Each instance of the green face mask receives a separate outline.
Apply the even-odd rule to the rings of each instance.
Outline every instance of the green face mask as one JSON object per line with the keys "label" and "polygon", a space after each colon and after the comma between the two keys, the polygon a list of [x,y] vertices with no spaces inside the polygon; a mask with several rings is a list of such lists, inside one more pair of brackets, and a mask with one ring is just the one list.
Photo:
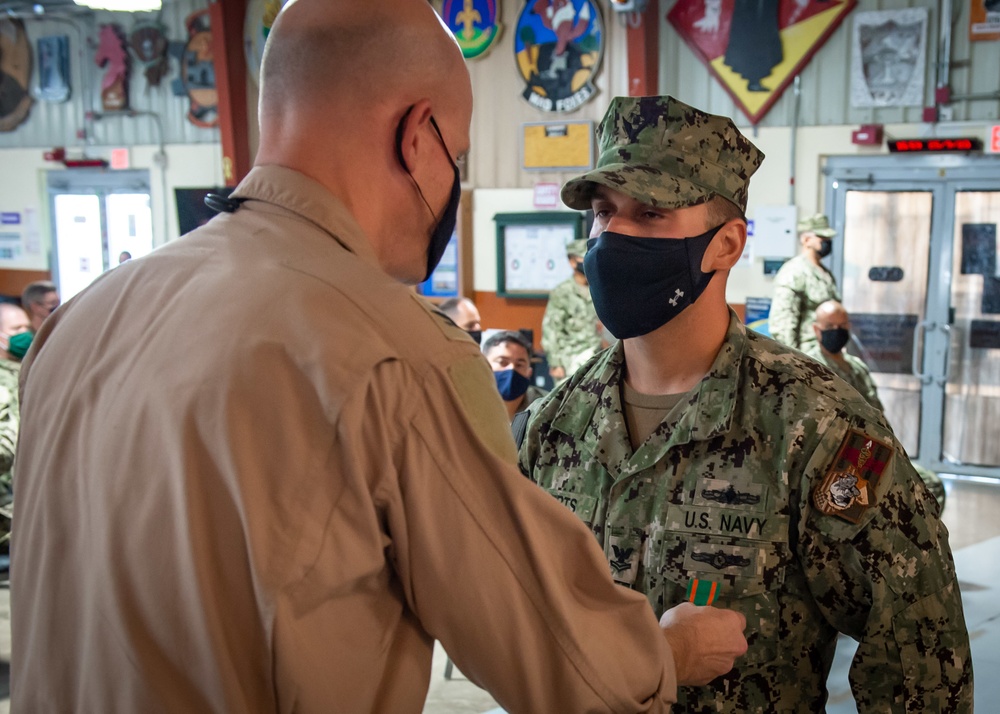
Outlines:
{"label": "green face mask", "polygon": [[10,336],[8,344],[8,352],[15,358],[20,360],[24,357],[31,345],[33,338],[33,333],[26,331]]}

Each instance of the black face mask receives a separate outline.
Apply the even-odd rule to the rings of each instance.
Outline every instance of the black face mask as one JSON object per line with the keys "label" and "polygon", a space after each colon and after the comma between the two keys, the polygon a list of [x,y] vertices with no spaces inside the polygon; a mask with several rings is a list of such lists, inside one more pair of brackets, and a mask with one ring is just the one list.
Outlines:
{"label": "black face mask", "polygon": [[833,354],[839,353],[846,345],[849,341],[850,337],[850,333],[848,329],[840,327],[821,331],[821,343],[824,349]]}
{"label": "black face mask", "polygon": [[574,266],[574,271],[585,277],[586,273],[584,267],[584,262],[579,260]]}
{"label": "black face mask", "polygon": [[427,256],[427,270],[424,280],[429,279],[442,257],[454,232],[457,221],[461,191],[460,173],[458,167],[452,159],[436,121],[431,116],[430,121],[453,168],[454,176],[450,197],[439,218],[425,198],[422,191],[410,172],[402,153],[402,143],[404,124],[413,107],[410,107],[401,119],[397,128],[396,141],[397,160],[411,177],[421,198],[437,222],[431,236]]}
{"label": "black face mask", "polygon": [[821,247],[817,252],[820,258],[824,258],[832,253],[832,239],[821,239]]}
{"label": "black face mask", "polygon": [[482,336],[482,330],[467,330],[467,334],[478,344],[481,344]]}
{"label": "black face mask", "polygon": [[707,248],[722,224],[698,236],[678,239],[660,238],[641,238],[606,231],[597,238],[589,240],[584,265],[596,311],[604,326],[617,338],[626,339],[646,334],[664,325],[697,300],[707,286],[714,272],[703,273],[700,266]]}

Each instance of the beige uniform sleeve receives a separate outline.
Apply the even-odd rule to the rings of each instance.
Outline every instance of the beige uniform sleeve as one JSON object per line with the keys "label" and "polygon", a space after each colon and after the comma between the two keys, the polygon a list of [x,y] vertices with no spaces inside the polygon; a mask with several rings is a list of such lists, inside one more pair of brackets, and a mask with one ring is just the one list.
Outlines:
{"label": "beige uniform sleeve", "polygon": [[[520,474],[514,464],[513,443],[498,444],[496,433],[510,433],[485,362],[472,356],[444,371],[421,376],[401,362],[382,363],[356,406],[364,418],[345,427],[367,435],[365,450],[375,465],[390,448],[396,469],[373,484],[375,501],[383,511],[390,552],[407,603],[429,634],[441,641],[463,673],[490,692],[508,712],[666,712],[676,696],[675,670],[671,652],[644,597],[613,584],[600,548],[586,527],[568,510]],[[497,417],[486,424],[482,415],[495,412]],[[479,417],[467,413],[477,402]]]}

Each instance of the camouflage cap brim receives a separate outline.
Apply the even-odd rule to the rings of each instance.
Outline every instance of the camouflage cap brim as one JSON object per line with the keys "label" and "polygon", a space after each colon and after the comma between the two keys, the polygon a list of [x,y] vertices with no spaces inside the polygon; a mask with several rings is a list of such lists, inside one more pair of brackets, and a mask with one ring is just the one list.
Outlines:
{"label": "camouflage cap brim", "polygon": [[831,228],[820,228],[810,231],[823,238],[832,238],[837,234],[836,231]]}
{"label": "camouflage cap brim", "polygon": [[591,208],[591,200],[597,186],[603,186],[626,195],[642,203],[656,207],[672,209],[698,205],[707,201],[716,193],[692,182],[647,165],[616,163],[606,165],[568,181],[561,190],[561,198],[565,205],[576,210],[587,210]]}

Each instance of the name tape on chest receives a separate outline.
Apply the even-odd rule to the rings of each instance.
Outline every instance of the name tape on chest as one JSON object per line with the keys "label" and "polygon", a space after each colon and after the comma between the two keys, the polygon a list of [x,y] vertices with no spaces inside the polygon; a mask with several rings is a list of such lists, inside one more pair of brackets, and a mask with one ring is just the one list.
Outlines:
{"label": "name tape on chest", "polygon": [[856,525],[868,509],[875,505],[877,488],[891,458],[893,451],[889,444],[878,440],[862,432],[853,429],[848,431],[835,457],[822,481],[813,490],[813,503],[821,513],[838,517]]}
{"label": "name tape on chest", "polygon": [[738,538],[743,540],[768,541],[783,539],[787,523],[787,516],[756,514],[744,512],[730,508],[717,508],[670,504],[666,516],[666,526],[668,530],[698,534]]}

